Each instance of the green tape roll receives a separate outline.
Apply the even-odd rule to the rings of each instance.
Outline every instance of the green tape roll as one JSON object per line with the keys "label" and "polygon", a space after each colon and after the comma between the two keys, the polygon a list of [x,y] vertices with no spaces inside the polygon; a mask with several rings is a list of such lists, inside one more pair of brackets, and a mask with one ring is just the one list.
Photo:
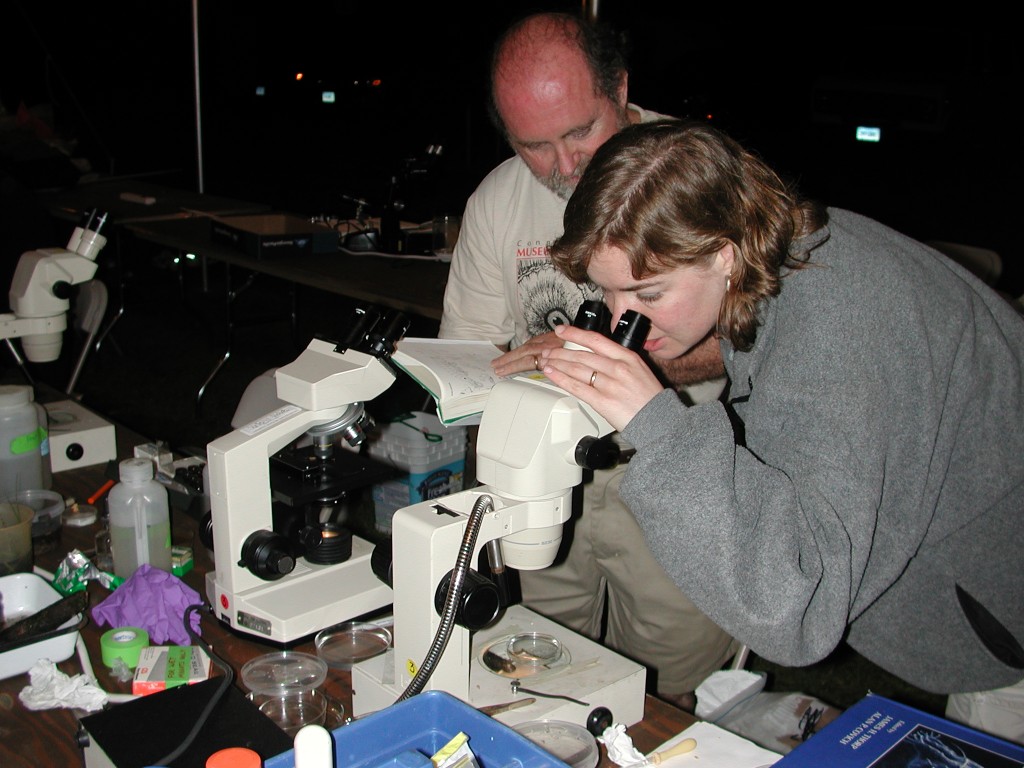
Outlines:
{"label": "green tape roll", "polygon": [[115,660],[119,658],[130,668],[134,669],[138,664],[142,648],[149,646],[149,636],[145,630],[134,627],[123,627],[110,630],[101,636],[101,653],[103,663],[108,667],[113,667]]}

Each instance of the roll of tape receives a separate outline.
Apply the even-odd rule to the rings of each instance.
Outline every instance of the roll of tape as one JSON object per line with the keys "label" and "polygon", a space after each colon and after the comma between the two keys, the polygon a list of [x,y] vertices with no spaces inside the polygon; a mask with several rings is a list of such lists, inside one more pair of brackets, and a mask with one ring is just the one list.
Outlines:
{"label": "roll of tape", "polygon": [[134,627],[123,627],[110,630],[101,636],[101,653],[103,663],[108,667],[113,667],[115,660],[119,658],[130,668],[134,669],[138,664],[142,648],[149,646],[149,636],[145,630]]}

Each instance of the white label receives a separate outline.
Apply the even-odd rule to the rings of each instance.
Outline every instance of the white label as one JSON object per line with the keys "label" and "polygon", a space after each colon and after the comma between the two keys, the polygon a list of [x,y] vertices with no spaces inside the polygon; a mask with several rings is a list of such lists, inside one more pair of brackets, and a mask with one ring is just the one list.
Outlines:
{"label": "white label", "polygon": [[289,418],[302,410],[296,405],[287,405],[282,407],[256,419],[248,424],[241,427],[239,431],[248,436],[252,436],[257,434],[285,419]]}

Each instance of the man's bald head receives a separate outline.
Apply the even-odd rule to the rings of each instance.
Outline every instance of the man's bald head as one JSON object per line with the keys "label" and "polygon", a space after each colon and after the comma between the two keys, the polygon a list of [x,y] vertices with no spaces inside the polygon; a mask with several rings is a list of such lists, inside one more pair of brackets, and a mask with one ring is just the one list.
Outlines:
{"label": "man's bald head", "polygon": [[560,13],[539,13],[525,18],[510,26],[496,42],[491,59],[489,112],[496,127],[507,136],[505,119],[499,108],[497,94],[503,84],[529,76],[530,65],[559,53],[575,67],[580,68],[579,76],[585,71],[596,94],[615,102],[627,75],[625,61],[613,36],[609,31],[570,14]]}

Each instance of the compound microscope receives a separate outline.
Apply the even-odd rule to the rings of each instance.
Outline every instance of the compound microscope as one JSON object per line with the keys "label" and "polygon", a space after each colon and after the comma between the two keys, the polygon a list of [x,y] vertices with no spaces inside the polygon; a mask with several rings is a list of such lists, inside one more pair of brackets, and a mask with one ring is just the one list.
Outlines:
{"label": "compound microscope", "polygon": [[359,309],[348,335],[339,342],[315,338],[296,360],[275,372],[277,395],[286,404],[210,443],[207,450],[211,507],[209,525],[216,570],[207,574],[207,596],[217,616],[233,627],[282,643],[301,638],[334,624],[383,608],[392,602],[391,589],[375,577],[369,564],[373,545],[334,522],[318,520],[283,521],[275,503],[282,491],[271,482],[271,464],[288,445],[309,434],[314,444],[303,452],[313,458],[303,470],[316,495],[324,499],[342,494],[347,482],[354,487],[366,485],[366,478],[346,481],[345,474],[361,474],[337,468],[334,441],[342,438],[355,447],[361,443],[371,422],[363,404],[386,391],[397,377],[388,360],[395,344],[404,334],[409,322],[401,313],[384,316],[374,309]]}
{"label": "compound microscope", "polygon": [[31,362],[42,363],[56,361],[60,355],[71,295],[71,286],[91,280],[97,270],[96,257],[108,240],[100,233],[108,215],[94,210],[73,231],[66,248],[44,248],[26,252],[20,258],[14,274],[9,294],[11,313],[0,314],[0,338],[4,339],[19,363],[21,359],[11,342],[12,338],[20,338],[25,357]]}

